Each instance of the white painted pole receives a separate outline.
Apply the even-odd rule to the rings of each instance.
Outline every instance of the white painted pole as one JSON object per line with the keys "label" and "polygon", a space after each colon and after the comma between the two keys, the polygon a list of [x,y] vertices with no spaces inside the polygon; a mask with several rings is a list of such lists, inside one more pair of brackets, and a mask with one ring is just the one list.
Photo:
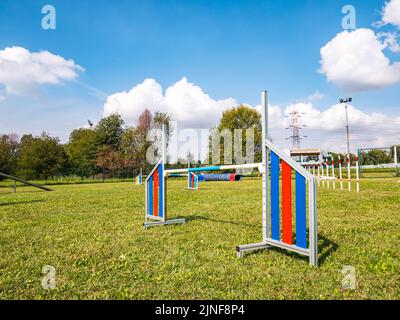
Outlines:
{"label": "white painted pole", "polygon": [[165,125],[162,125],[162,156],[162,160],[165,165],[167,157],[166,153],[167,151],[166,140],[166,130]]}
{"label": "white painted pole", "polygon": [[331,166],[332,170],[332,174],[333,182],[332,180],[333,188],[334,189],[336,188],[335,183],[336,185],[335,181],[336,177],[335,179],[334,166],[334,162],[332,157]]}
{"label": "white painted pole", "polygon": [[[326,177],[329,178],[329,164],[327,159],[325,163],[326,165]],[[328,178],[327,181],[327,187],[330,188],[330,182]]]}
{"label": "white painted pole", "polygon": [[318,188],[320,185],[320,165],[318,165],[317,170],[317,178]]}
{"label": "white painted pole", "polygon": [[350,161],[350,156],[348,153],[347,157],[347,161],[348,173],[348,191],[351,191],[351,176]]}
{"label": "white painted pole", "polygon": [[261,94],[262,120],[262,183],[262,213],[263,241],[265,242],[269,237],[269,181],[269,151],[266,145],[266,142],[268,138],[268,116],[268,96],[267,91],[262,91]]}
{"label": "white painted pole", "polygon": [[355,161],[356,159],[356,189],[358,193],[360,191],[359,178],[359,170],[358,172],[359,166],[359,162],[358,157],[357,155]]}
{"label": "white painted pole", "polygon": [[325,187],[325,180],[324,167],[324,163],[322,160],[321,164],[322,178],[322,186]]}
{"label": "white painted pole", "polygon": [[394,159],[395,171],[395,175],[397,176],[399,175],[398,168],[397,153],[397,146],[394,146]]}
{"label": "white painted pole", "polygon": [[338,158],[339,164],[339,171],[340,183],[340,187],[342,191],[343,189],[343,184],[342,169],[342,161],[340,157],[340,154],[339,156],[339,160]]}

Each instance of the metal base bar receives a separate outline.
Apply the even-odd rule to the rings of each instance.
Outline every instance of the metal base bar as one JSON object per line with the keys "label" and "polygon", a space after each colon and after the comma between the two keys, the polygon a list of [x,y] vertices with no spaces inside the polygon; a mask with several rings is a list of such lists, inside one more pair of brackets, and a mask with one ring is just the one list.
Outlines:
{"label": "metal base bar", "polygon": [[236,247],[237,254],[236,254],[238,259],[239,258],[243,257],[244,253],[263,249],[267,249],[271,247],[271,246],[265,243],[252,243],[254,244],[241,245]]}
{"label": "metal base bar", "polygon": [[146,222],[143,224],[144,228],[152,227],[153,226],[166,225],[173,224],[186,223],[186,220],[184,219],[170,219],[172,220],[160,221]]}
{"label": "metal base bar", "polygon": [[237,246],[237,257],[242,257],[242,252],[259,250],[274,247],[276,247],[301,254],[301,255],[310,256],[310,250],[308,249],[301,248],[294,245],[285,244],[285,243],[278,241],[270,239],[268,239],[263,242],[245,245]]}

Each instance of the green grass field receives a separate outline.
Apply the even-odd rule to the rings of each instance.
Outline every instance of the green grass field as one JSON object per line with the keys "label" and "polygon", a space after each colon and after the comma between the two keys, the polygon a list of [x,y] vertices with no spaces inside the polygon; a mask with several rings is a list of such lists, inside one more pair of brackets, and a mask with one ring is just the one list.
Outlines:
{"label": "green grass field", "polygon": [[[0,299],[400,299],[400,178],[380,179],[362,180],[360,193],[318,188],[318,196],[320,268],[310,268],[307,259],[277,249],[260,251],[237,260],[235,253],[236,245],[261,241],[261,181],[247,180],[237,183],[215,182],[202,183],[198,191],[185,191],[186,181],[168,181],[168,217],[186,217],[188,224],[144,229],[144,186],[124,182],[53,186],[54,192],[46,192],[27,187],[19,188],[15,195],[10,188],[0,188]],[[357,290],[341,290],[342,269],[347,264],[356,268]],[[56,289],[44,290],[41,285],[43,265],[53,265],[57,271]]]}

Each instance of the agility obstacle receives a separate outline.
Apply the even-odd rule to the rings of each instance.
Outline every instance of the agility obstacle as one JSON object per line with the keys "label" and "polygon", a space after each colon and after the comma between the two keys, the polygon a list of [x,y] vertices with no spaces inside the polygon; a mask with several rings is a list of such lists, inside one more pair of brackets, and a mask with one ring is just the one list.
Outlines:
{"label": "agility obstacle", "polygon": [[[342,160],[339,154],[338,159],[338,165],[339,177],[337,178],[335,174],[335,164],[333,160],[329,162],[328,160],[323,161],[321,160],[317,165],[317,174],[314,169],[314,175],[317,180],[318,187],[320,186],[325,187],[325,182],[328,188],[330,188],[330,181],[332,181],[332,188],[336,190],[336,181],[339,180],[340,186],[340,190],[344,190],[343,175],[343,171]],[[351,191],[351,168],[350,163],[349,156],[346,156],[347,168],[347,182],[348,186],[347,187],[348,191]],[[356,179],[356,191],[360,192],[359,162],[358,157],[357,155],[355,159]],[[330,174],[329,169],[331,172]]]}
{"label": "agility obstacle", "polygon": [[136,184],[138,185],[142,185],[143,183],[143,177],[141,172],[136,178]]}
{"label": "agility obstacle", "polygon": [[196,190],[198,189],[198,185],[199,179],[197,175],[192,172],[189,172],[188,175],[188,189],[191,190]]}
{"label": "agility obstacle", "polygon": [[53,189],[49,188],[39,184],[33,183],[23,179],[13,176],[0,172],[0,177],[1,177],[15,181],[14,182],[14,187],[13,185],[14,191],[15,194],[17,191],[17,186],[16,182],[20,182],[27,185],[44,190],[45,191],[53,191]]}
{"label": "agility obstacle", "polygon": [[[191,173],[211,171],[219,171],[241,169],[258,169],[262,174],[262,242],[237,246],[237,257],[242,257],[245,253],[260,249],[279,248],[298,253],[309,257],[310,266],[318,266],[317,247],[318,242],[317,229],[317,210],[316,203],[317,193],[315,179],[313,175],[299,164],[276,147],[268,139],[268,112],[267,91],[261,93],[262,107],[262,162],[250,164],[213,166],[198,168],[176,169],[164,169],[166,154],[165,133],[162,138],[162,157],[148,176],[146,181],[145,204],[146,202],[144,227],[180,223],[184,223],[186,219],[179,219],[167,220],[166,201],[166,182],[168,175],[187,173],[189,178]],[[295,188],[292,188],[292,173],[295,173]],[[292,195],[295,199],[293,211],[292,209]]]}
{"label": "agility obstacle", "polygon": [[200,174],[199,177],[201,180],[202,181],[241,181],[242,177],[241,175],[234,173],[227,173],[225,174]]}

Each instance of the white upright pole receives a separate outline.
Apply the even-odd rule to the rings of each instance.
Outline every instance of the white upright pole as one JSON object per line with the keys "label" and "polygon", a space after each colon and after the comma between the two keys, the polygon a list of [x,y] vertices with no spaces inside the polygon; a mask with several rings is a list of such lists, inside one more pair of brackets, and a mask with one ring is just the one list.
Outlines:
{"label": "white upright pole", "polygon": [[263,241],[265,242],[269,237],[269,192],[268,188],[269,182],[269,151],[266,145],[266,141],[268,138],[268,96],[267,91],[262,91],[261,94],[262,118],[262,167],[263,165],[262,182],[263,185],[262,190],[262,211]]}
{"label": "white upright pole", "polygon": [[318,188],[320,185],[320,164],[318,164],[317,169],[317,178]]}
{"label": "white upright pole", "polygon": [[350,154],[348,154],[347,159],[348,175],[348,191],[351,191],[351,176],[350,161]]}
{"label": "white upright pole", "polygon": [[341,190],[343,190],[343,184],[342,169],[342,159],[341,161],[340,154],[338,159],[339,165],[339,170],[340,186]]}
{"label": "white upright pole", "polygon": [[326,161],[326,171],[327,183],[327,187],[330,188],[329,173],[329,163],[327,159]]}
{"label": "white upright pole", "polygon": [[359,178],[359,170],[358,172],[359,166],[359,162],[358,157],[357,155],[355,161],[356,159],[356,189],[358,193],[360,191]]}
{"label": "white upright pole", "polygon": [[322,159],[321,164],[322,182],[322,186],[325,187],[325,180],[324,167],[324,163]]}
{"label": "white upright pole", "polygon": [[394,146],[394,159],[395,171],[395,175],[397,176],[399,175],[398,168],[397,153],[397,146]]}
{"label": "white upright pole", "polygon": [[334,165],[334,161],[332,157],[331,165],[332,171],[332,175],[333,181],[332,179],[333,188],[334,190],[336,186],[335,183],[336,185],[335,180]]}
{"label": "white upright pole", "polygon": [[166,154],[167,149],[166,142],[167,144],[166,133],[166,128],[164,124],[162,126],[162,160],[165,165],[167,157]]}

